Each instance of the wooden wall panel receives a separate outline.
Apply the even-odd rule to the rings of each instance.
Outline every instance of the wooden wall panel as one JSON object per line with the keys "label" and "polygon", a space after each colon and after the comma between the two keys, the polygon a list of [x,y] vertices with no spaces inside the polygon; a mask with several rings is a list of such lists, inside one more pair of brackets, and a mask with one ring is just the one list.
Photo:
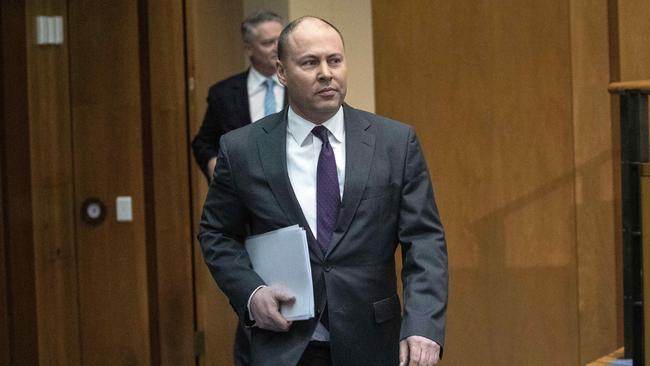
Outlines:
{"label": "wooden wall panel", "polygon": [[451,281],[447,344],[442,364],[455,365],[575,365],[579,363],[579,326],[577,296],[576,219],[574,175],[574,141],[572,119],[570,11],[568,2],[559,0],[541,2],[532,0],[512,2],[470,0],[449,2],[412,1],[408,2],[374,1],[373,12],[377,106],[378,113],[412,124],[416,127],[431,170],[443,221],[446,225],[451,271]]}
{"label": "wooden wall panel", "polygon": [[[8,286],[8,274],[6,270],[6,255],[5,224],[4,205],[6,201],[4,195],[5,167],[4,169],[5,155],[4,149],[6,142],[4,135],[5,125],[4,102],[0,102],[0,365],[9,365],[10,359],[10,351],[9,328],[7,292]],[[0,101],[4,101],[4,75],[5,71],[4,66],[4,49],[0,46]],[[4,44],[3,41],[6,36],[4,30],[2,16],[0,16],[0,44]],[[0,1],[0,14],[2,14],[3,5]]]}
{"label": "wooden wall panel", "polygon": [[38,363],[38,339],[35,286],[34,247],[32,224],[32,187],[30,183],[30,150],[28,114],[27,64],[25,2],[2,2],[2,45],[2,54],[12,56],[3,58],[3,100],[3,130],[4,139],[2,147],[4,154],[3,168],[5,173],[3,177],[4,217],[6,248],[6,268],[8,283],[7,296],[7,309],[9,326],[10,354],[11,363],[18,365],[30,365]]}
{"label": "wooden wall panel", "polygon": [[[39,356],[43,363],[63,364],[77,364],[81,363],[77,285],[77,272],[74,233],[74,218],[77,211],[74,206],[72,152],[72,133],[71,126],[67,42],[57,46],[40,46],[35,44],[35,28],[29,23],[27,32],[29,108],[31,181],[35,188],[32,193],[34,216],[33,220],[38,321],[38,334]],[[66,2],[60,0],[38,1],[28,1],[26,20],[30,23],[39,15],[56,15],[65,16],[67,12]]]}
{"label": "wooden wall panel", "polygon": [[194,315],[192,259],[192,234],[190,200],[188,123],[186,105],[183,8],[181,3],[171,2],[160,3],[149,1],[148,19],[150,79],[151,137],[153,180],[153,211],[147,219],[155,221],[156,270],[157,286],[157,304],[159,347],[159,365],[189,365],[194,363]]}
{"label": "wooden wall panel", "polygon": [[[189,86],[189,101],[190,139],[198,132],[207,106],[206,100],[209,87],[218,81],[244,70],[243,51],[239,29],[243,16],[242,2],[225,0],[214,1],[202,0],[188,0],[186,4],[187,23],[186,27],[188,51],[187,55]],[[205,333],[205,346],[200,361],[200,365],[221,365],[232,364],[234,335],[237,319],[226,297],[217,287],[205,264],[196,239],[194,243],[195,255],[195,303],[198,330]],[[207,182],[192,157],[191,181],[192,185],[192,206],[193,216],[192,226],[196,233],[207,189]]]}
{"label": "wooden wall panel", "polygon": [[[4,168],[3,167],[4,155],[0,148],[0,364],[5,365],[9,364],[10,349],[9,332],[8,306],[7,295],[7,284],[8,274],[5,265],[6,260],[5,249],[6,245],[5,240],[4,213],[3,203],[5,200],[2,194]],[[5,142],[2,131],[0,129],[0,141]],[[0,98],[2,98],[2,93],[0,90]],[[2,111],[0,108],[0,115]]]}
{"label": "wooden wall panel", "polygon": [[650,13],[650,2],[643,0],[626,0],[622,1],[617,1],[618,7],[618,24],[620,71],[620,81],[643,80],[650,79],[650,50],[647,46],[647,41],[650,34],[650,22],[648,22],[648,16]]}
{"label": "wooden wall panel", "polygon": [[[78,208],[87,197],[97,197],[106,204],[107,212],[106,220],[99,226],[91,226],[78,219],[76,228],[79,281],[79,297],[82,358],[84,364],[127,364],[148,365],[150,361],[150,331],[144,201],[142,107],[141,94],[138,3],[126,0],[104,3],[76,0],[68,2],[71,77],[70,82],[74,148],[75,192],[75,203]],[[116,222],[116,196],[132,196],[133,222]]]}
{"label": "wooden wall panel", "polygon": [[617,347],[617,322],[616,313],[617,273],[615,237],[620,233],[615,230],[615,199],[619,194],[614,188],[614,151],[612,135],[610,96],[605,92],[610,80],[608,17],[607,3],[584,0],[571,0],[571,50],[573,91],[572,95],[575,154],[576,214],[576,223],[578,266],[578,284],[581,365],[614,351]]}

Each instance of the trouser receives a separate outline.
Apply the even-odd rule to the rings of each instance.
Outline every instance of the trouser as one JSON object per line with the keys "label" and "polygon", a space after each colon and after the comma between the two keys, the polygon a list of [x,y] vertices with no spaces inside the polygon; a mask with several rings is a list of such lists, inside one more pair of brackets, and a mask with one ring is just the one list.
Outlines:
{"label": "trouser", "polygon": [[250,366],[250,345],[251,333],[250,329],[246,329],[239,322],[236,331],[234,346],[234,362],[235,366]]}
{"label": "trouser", "polygon": [[332,362],[329,342],[311,341],[302,356],[298,363],[298,366],[331,366]]}

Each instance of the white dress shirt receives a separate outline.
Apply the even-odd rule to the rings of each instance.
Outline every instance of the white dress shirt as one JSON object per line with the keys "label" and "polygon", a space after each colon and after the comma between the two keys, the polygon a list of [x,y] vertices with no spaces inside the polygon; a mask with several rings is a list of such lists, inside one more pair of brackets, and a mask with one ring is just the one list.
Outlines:
{"label": "white dress shirt", "polygon": [[[304,216],[313,234],[317,238],[317,199],[316,195],[317,179],[317,165],[323,141],[314,136],[311,132],[316,125],[299,116],[289,106],[286,142],[287,168],[290,182]],[[335,155],[340,195],[343,197],[345,176],[345,132],[343,108],[341,106],[337,113],[321,125],[328,129],[328,139]],[[329,331],[319,322],[311,340],[329,341]],[[253,319],[250,309],[250,302],[254,294],[264,286],[260,286],[250,295],[247,306],[249,311],[249,316]]]}
{"label": "white dress shirt", "polygon": [[[313,234],[317,238],[317,165],[322,145],[322,141],[311,133],[316,125],[299,116],[289,106],[286,143],[287,155],[287,169],[291,184],[304,216]],[[345,171],[345,132],[343,111],[342,106],[334,116],[322,124],[328,131],[328,139],[335,155],[340,195],[342,199],[344,189]],[[311,340],[329,341],[329,331],[319,322]]]}
{"label": "white dress shirt", "polygon": [[[267,88],[264,83],[267,77],[263,75],[253,67],[251,65],[248,75],[247,82],[247,86],[249,102],[249,110],[252,123],[266,116],[265,115],[264,102]],[[276,113],[283,109],[284,93],[284,87],[279,83],[276,73],[271,77],[274,81],[274,87],[273,87],[276,103]]]}
{"label": "white dress shirt", "polygon": [[[317,237],[317,199],[316,195],[317,179],[317,164],[322,145],[321,140],[314,136],[311,132],[316,125],[302,118],[289,107],[286,143],[287,155],[287,168],[290,181],[295,194],[307,222],[313,234]],[[334,116],[322,124],[328,131],[328,138],[333,150],[336,162],[340,195],[343,196],[345,175],[345,132],[342,106]]]}

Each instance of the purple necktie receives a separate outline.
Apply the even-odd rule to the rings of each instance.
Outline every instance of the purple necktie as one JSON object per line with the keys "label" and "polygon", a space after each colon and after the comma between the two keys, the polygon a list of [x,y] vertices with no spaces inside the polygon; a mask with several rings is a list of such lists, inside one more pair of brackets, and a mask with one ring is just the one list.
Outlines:
{"label": "purple necktie", "polygon": [[317,171],[317,240],[324,254],[328,250],[337,218],[340,202],[340,194],[336,163],[334,153],[328,139],[328,130],[322,126],[316,126],[311,133],[322,141],[322,146],[318,160]]}

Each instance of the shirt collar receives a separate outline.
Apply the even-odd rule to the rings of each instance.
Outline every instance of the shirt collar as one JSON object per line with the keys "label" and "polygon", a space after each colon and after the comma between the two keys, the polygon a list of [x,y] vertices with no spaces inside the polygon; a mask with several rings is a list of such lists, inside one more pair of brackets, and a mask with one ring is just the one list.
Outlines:
{"label": "shirt collar", "polygon": [[[248,87],[249,91],[252,91],[258,88],[262,87],[267,77],[262,74],[252,66],[251,66],[249,70],[248,81],[247,79]],[[273,74],[272,78],[276,84],[280,84],[277,77],[277,74]]]}
{"label": "shirt collar", "polygon": [[[310,136],[311,132],[316,125],[313,123],[303,118],[294,112],[290,105],[289,107],[287,116],[288,120],[287,128],[288,132],[298,144],[302,146],[306,141],[306,139]],[[343,142],[345,133],[343,109],[341,106],[335,115],[323,123],[321,125],[327,128],[328,130],[337,142]]]}

